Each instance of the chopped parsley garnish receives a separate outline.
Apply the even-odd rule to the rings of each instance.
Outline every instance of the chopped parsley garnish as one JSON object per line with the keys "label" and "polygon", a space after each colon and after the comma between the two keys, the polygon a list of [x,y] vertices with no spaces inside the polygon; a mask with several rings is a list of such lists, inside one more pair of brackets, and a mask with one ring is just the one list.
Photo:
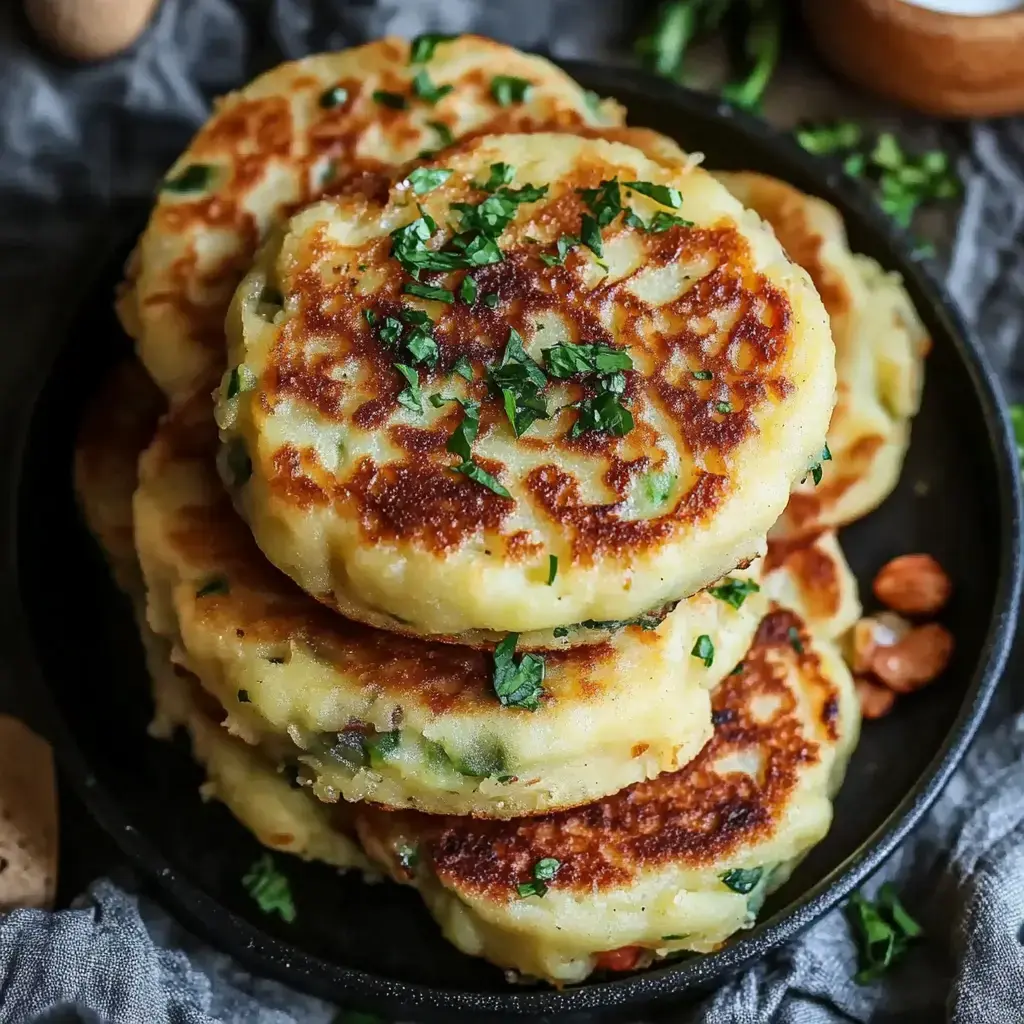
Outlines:
{"label": "chopped parsley garnish", "polygon": [[439,43],[448,42],[458,37],[456,35],[437,33],[425,33],[415,37],[410,44],[410,64],[425,63],[431,60]]}
{"label": "chopped parsley garnish", "polygon": [[737,893],[745,895],[750,893],[760,882],[764,873],[764,867],[756,867],[748,869],[734,869],[722,875],[721,880],[728,888]]}
{"label": "chopped parsley garnish", "polygon": [[578,416],[570,434],[574,438],[589,430],[603,431],[615,436],[623,436],[635,427],[635,422],[631,412],[620,403],[616,394],[611,391],[603,391],[593,397],[584,399],[577,404]]}
{"label": "chopped parsley garnish", "polygon": [[402,843],[395,850],[397,860],[400,866],[405,870],[410,871],[417,865],[419,858],[418,848],[407,843]]}
{"label": "chopped parsley garnish", "polygon": [[236,696],[237,700],[241,703],[252,703],[248,692],[246,689],[238,689]]}
{"label": "chopped parsley garnish", "polygon": [[675,226],[688,227],[695,226],[693,222],[663,210],[658,210],[647,224],[631,209],[627,209],[624,219],[625,225],[650,233],[661,233]]}
{"label": "chopped parsley garnish", "polygon": [[251,390],[255,387],[257,380],[256,374],[243,363],[232,368],[229,374],[226,391],[226,396],[229,401],[241,393]]}
{"label": "chopped parsley garnish", "polygon": [[635,626],[647,631],[651,631],[658,628],[672,606],[664,606],[657,609],[643,613],[633,618],[624,620],[585,620],[578,624],[583,628],[606,631],[616,631],[620,629]]}
{"label": "chopped parsley garnish", "polygon": [[474,374],[472,366],[466,356],[462,354],[453,366],[453,372],[462,377],[468,381],[474,380]]}
{"label": "chopped parsley garnish", "polygon": [[500,496],[508,498],[511,496],[507,489],[492,475],[473,462],[471,446],[477,435],[479,428],[479,404],[470,400],[454,399],[462,406],[464,413],[462,420],[446,444],[446,450],[462,459],[461,464],[451,468],[456,472],[486,487]]}
{"label": "chopped parsley garnish", "polygon": [[697,370],[692,372],[692,378],[699,380],[709,380],[713,379],[713,373],[708,370]]}
{"label": "chopped parsley garnish", "polygon": [[321,93],[318,101],[321,108],[328,109],[344,104],[348,98],[348,90],[341,86],[333,86]]}
{"label": "chopped parsley garnish", "polygon": [[591,250],[599,259],[603,256],[603,244],[599,227],[596,221],[590,215],[584,214],[581,219],[580,237],[581,243]]}
{"label": "chopped parsley garnish", "polygon": [[781,44],[783,5],[778,2],[762,2],[749,5],[750,11],[742,49],[741,77],[727,84],[722,90],[723,97],[745,109],[753,111],[759,110],[761,99],[778,62]]}
{"label": "chopped parsley garnish", "polygon": [[411,307],[404,307],[398,312],[401,319],[391,316],[384,317],[382,321],[372,310],[367,310],[365,315],[368,323],[376,329],[378,339],[389,348],[398,349],[404,348],[409,354],[410,360],[413,364],[422,363],[434,368],[439,357],[439,350],[432,333],[433,323],[425,312]]}
{"label": "chopped parsley garnish", "polygon": [[498,306],[500,299],[498,293],[492,293],[488,293],[483,296],[482,300],[485,306],[493,311]]}
{"label": "chopped parsley garnish", "polygon": [[617,177],[609,180],[602,181],[596,188],[577,190],[583,201],[591,211],[598,226],[603,228],[609,225],[622,210],[620,186]]}
{"label": "chopped parsley garnish", "polygon": [[547,369],[551,376],[563,379],[581,373],[611,373],[616,371],[632,369],[634,364],[627,350],[598,343],[594,344],[559,344],[544,350],[544,358]]}
{"label": "chopped parsley garnish", "polygon": [[709,593],[715,598],[724,602],[736,610],[740,609],[748,596],[761,590],[759,586],[754,580],[728,577],[721,584],[709,588]]}
{"label": "chopped parsley garnish", "polygon": [[574,247],[580,244],[580,239],[567,234],[562,234],[556,242],[556,255],[545,253],[540,254],[540,258],[547,266],[563,265],[570,250]]}
{"label": "chopped parsley garnish", "polygon": [[649,182],[639,181],[623,181],[623,186],[649,198],[662,205],[677,209],[682,205],[682,197],[680,192],[674,188]]}
{"label": "chopped parsley garnish", "polygon": [[809,472],[812,477],[815,486],[820,484],[822,477],[822,470],[821,463],[827,461],[832,461],[832,456],[829,448],[826,442],[819,457],[819,461],[816,462],[810,467]]}
{"label": "chopped parsley garnish", "polygon": [[705,667],[709,668],[713,665],[714,657],[714,646],[710,636],[706,634],[702,634],[697,639],[691,651],[691,655],[703,661]]}
{"label": "chopped parsley garnish", "polygon": [[433,129],[438,136],[439,142],[442,148],[452,145],[454,141],[454,137],[450,129],[446,123],[439,121],[428,121],[428,126]]}
{"label": "chopped parsley garnish", "polygon": [[201,598],[209,596],[228,594],[230,589],[228,580],[224,577],[215,577],[196,589],[196,597]]}
{"label": "chopped parsley garnish", "polygon": [[459,290],[459,296],[467,305],[471,305],[475,302],[478,292],[478,286],[474,278],[470,275],[466,275],[461,282]]}
{"label": "chopped parsley garnish", "polygon": [[454,89],[452,84],[436,85],[431,79],[427,71],[424,69],[419,71],[413,80],[412,85],[413,91],[418,98],[431,105],[435,104]]}
{"label": "chopped parsley garnish", "polygon": [[570,631],[568,627],[556,627],[553,631],[552,635],[556,638],[563,638],[568,636]]}
{"label": "chopped parsley garnish", "polygon": [[661,508],[668,501],[677,479],[676,474],[662,471],[652,470],[643,474],[638,480],[638,495],[640,500],[638,503],[652,512]]}
{"label": "chopped parsley garnish", "polygon": [[603,101],[601,96],[597,93],[591,90],[584,90],[584,100],[590,112],[595,116],[599,116],[602,112],[602,105]]}
{"label": "chopped parsley garnish", "polygon": [[423,195],[442,185],[453,173],[452,169],[436,168],[426,168],[418,167],[409,174],[407,180],[416,195]]}
{"label": "chopped parsley garnish", "polygon": [[851,150],[860,145],[863,135],[861,127],[854,122],[846,121],[830,125],[823,125],[804,127],[795,132],[796,139],[803,148],[816,155],[829,155],[842,150]]}
{"label": "chopped parsley garnish", "polygon": [[507,707],[517,707],[535,712],[539,707],[545,673],[545,663],[543,657],[530,653],[523,654],[515,663],[515,650],[519,635],[511,632],[495,649],[493,657],[493,686],[500,703]]}
{"label": "chopped parsley garnish", "polygon": [[385,732],[376,732],[366,735],[363,741],[371,766],[378,766],[387,761],[395,754],[401,743],[401,732],[396,730]]}
{"label": "chopped parsley garnish", "polygon": [[407,100],[405,96],[397,93],[381,90],[375,90],[372,95],[373,100],[379,104],[397,110],[403,110],[407,108]]}
{"label": "chopped parsley garnish", "polygon": [[400,392],[396,399],[400,405],[416,413],[422,413],[422,398],[419,383],[419,376],[418,371],[407,365],[396,363],[395,368],[407,382],[407,387]]}
{"label": "chopped parsley garnish", "polygon": [[716,401],[714,404],[715,411],[723,415],[730,414],[733,410],[731,403],[727,401]]}
{"label": "chopped parsley garnish", "polygon": [[180,194],[195,193],[205,191],[212,183],[214,169],[211,165],[193,164],[185,167],[177,176],[164,179],[160,189],[164,191]]}
{"label": "chopped parsley garnish", "polygon": [[415,282],[407,282],[403,288],[403,292],[410,295],[429,300],[443,302],[449,304],[454,303],[454,296],[452,291],[443,288],[425,285]]}
{"label": "chopped parsley garnish", "polygon": [[557,575],[558,569],[558,557],[554,555],[549,555],[548,564],[548,570],[547,585],[552,585]]}
{"label": "chopped parsley garnish", "polygon": [[492,389],[502,397],[506,414],[516,437],[522,436],[536,420],[548,418],[549,414],[546,402],[540,393],[547,383],[547,378],[543,370],[525,351],[522,338],[514,328],[510,328],[509,337],[500,363],[496,366],[489,367],[487,372],[488,382]]}
{"label": "chopped parsley garnish", "polygon": [[799,655],[804,655],[804,647],[798,629],[794,626],[790,626],[787,631],[787,637],[792,648]]}
{"label": "chopped parsley garnish", "polygon": [[518,102],[523,102],[527,99],[532,88],[532,83],[528,80],[516,76],[497,75],[491,81],[491,95],[500,106],[506,107]]}
{"label": "chopped parsley garnish", "polygon": [[295,920],[296,912],[288,878],[277,869],[270,854],[263,854],[252,866],[242,880],[242,884],[264,914],[278,913],[284,921],[290,923]]}
{"label": "chopped parsley garnish", "polygon": [[490,176],[485,183],[473,183],[482,190],[489,192],[494,192],[500,187],[510,184],[515,175],[515,167],[504,162],[501,162],[490,165]]}
{"label": "chopped parsley garnish", "polygon": [[549,889],[547,883],[553,880],[561,867],[561,862],[555,858],[549,857],[538,860],[534,865],[532,871],[532,880],[525,883],[518,884],[516,888],[520,898],[527,898],[532,896],[543,897]]}
{"label": "chopped parsley garnish", "polygon": [[856,983],[863,984],[873,981],[902,958],[912,942],[923,934],[923,929],[909,914],[902,905],[892,885],[886,882],[879,888],[875,902],[868,900],[858,892],[852,895],[846,906],[846,913],[859,948],[860,969],[855,976]]}
{"label": "chopped parsley garnish", "polygon": [[243,486],[252,477],[252,463],[243,440],[239,438],[235,438],[227,442],[223,450],[224,465],[229,485],[235,487]]}

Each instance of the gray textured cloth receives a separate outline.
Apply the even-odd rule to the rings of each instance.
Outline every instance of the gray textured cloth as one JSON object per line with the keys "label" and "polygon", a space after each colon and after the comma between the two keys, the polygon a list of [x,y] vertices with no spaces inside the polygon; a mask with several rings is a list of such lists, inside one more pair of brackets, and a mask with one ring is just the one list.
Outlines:
{"label": "gray textured cloth", "polygon": [[[629,29],[631,6],[619,0],[522,0],[504,5],[478,0],[379,0],[375,3],[280,2],[266,7],[222,0],[164,1],[154,25],[132,53],[97,67],[71,70],[47,61],[24,40],[11,4],[0,10],[0,299],[20,298],[4,302],[7,337],[21,339],[26,351],[46,312],[43,273],[70,273],[93,231],[146,194],[208,111],[209,100],[282,57],[345,45],[381,34],[476,29],[525,47],[567,56],[611,54]],[[832,1024],[839,1021],[950,1020],[960,1023],[1024,1021],[1024,824],[1024,720],[1009,711],[1023,702],[1006,686],[981,739],[922,827],[874,879],[893,878],[930,936],[900,968],[870,987],[854,985],[855,953],[842,915],[833,912],[795,942],[722,987],[702,1005],[668,1011],[660,1018],[674,1022]],[[23,910],[0,920],[0,1024],[77,1021],[111,1024],[320,1024],[344,1019],[335,1008],[246,974],[228,958],[202,945],[157,907],[133,896],[131,879],[98,882],[69,910],[53,914]],[[1024,126],[975,125],[964,166],[968,189],[948,279],[955,295],[1014,391],[1024,385],[1019,351],[1024,318]]]}

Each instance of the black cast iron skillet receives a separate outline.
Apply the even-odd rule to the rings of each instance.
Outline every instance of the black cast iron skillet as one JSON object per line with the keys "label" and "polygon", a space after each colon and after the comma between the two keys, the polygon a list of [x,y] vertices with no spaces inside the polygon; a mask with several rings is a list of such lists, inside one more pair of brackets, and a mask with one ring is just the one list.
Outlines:
{"label": "black cast iron skillet", "polygon": [[69,468],[80,409],[111,362],[129,348],[111,313],[112,290],[127,248],[120,248],[34,362],[42,394],[9,377],[1,383],[0,422],[25,444],[2,454],[12,502],[0,509],[0,529],[4,538],[2,643],[8,669],[35,719],[53,737],[67,778],[128,856],[160,883],[164,899],[192,926],[253,970],[331,999],[408,1019],[604,1019],[632,1017],[656,1003],[697,991],[786,941],[847,895],[897,846],[933,801],[971,740],[999,677],[1016,623],[1020,564],[1020,501],[1016,456],[995,379],[939,286],[907,256],[908,246],[866,196],[764,124],[707,98],[633,72],[576,64],[568,69],[586,87],[624,102],[634,124],[651,126],[704,153],[711,168],[749,168],[776,175],[837,205],[846,217],[853,248],[902,273],[934,339],[923,404],[900,486],[882,509],[844,533],[844,546],[863,585],[888,558],[909,551],[931,551],[953,576],[957,593],[944,618],[958,639],[955,658],[943,680],[923,693],[902,699],[891,718],[866,724],[827,838],[764,907],[762,923],[712,955],[685,959],[634,975],[600,979],[565,990],[510,987],[497,969],[460,954],[443,940],[413,892],[391,885],[367,886],[322,867],[280,859],[292,880],[299,916],[291,927],[260,913],[239,884],[259,848],[221,806],[201,804],[196,791],[201,777],[184,748],[151,741],[144,732],[149,713],[142,657],[127,604],[116,592],[74,509]]}

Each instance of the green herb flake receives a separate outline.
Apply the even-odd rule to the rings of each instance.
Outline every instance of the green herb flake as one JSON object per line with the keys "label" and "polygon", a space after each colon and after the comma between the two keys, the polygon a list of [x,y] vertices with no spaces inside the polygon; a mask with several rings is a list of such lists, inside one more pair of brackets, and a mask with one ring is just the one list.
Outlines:
{"label": "green herb flake", "polygon": [[398,750],[401,744],[401,733],[397,730],[385,732],[374,732],[364,737],[364,746],[367,752],[371,766],[378,767],[392,758]]}
{"label": "green herb flake", "polygon": [[543,657],[530,653],[524,653],[516,664],[515,650],[519,634],[511,633],[496,646],[493,657],[493,685],[495,693],[502,706],[535,711],[540,707],[540,700],[544,692],[545,663]]}
{"label": "green herb flake", "polygon": [[673,227],[683,227],[688,228],[694,226],[694,222],[670,213],[666,211],[657,211],[647,226],[647,230],[651,233],[661,233],[666,231]]}
{"label": "green herb flake", "polygon": [[472,445],[477,435],[479,428],[479,404],[472,401],[457,400],[463,409],[463,417],[446,444],[446,450],[462,459],[463,462],[472,462]]}
{"label": "green herb flake", "polygon": [[465,355],[461,355],[453,366],[453,372],[468,381],[474,380],[474,372],[471,363]]}
{"label": "green herb flake", "polygon": [[239,689],[236,694],[236,698],[239,703],[252,703],[248,692],[246,689]]}
{"label": "green herb flake", "polygon": [[593,215],[598,227],[602,228],[608,226],[622,210],[620,184],[617,178],[612,178],[601,182],[596,188],[576,190]]}
{"label": "green herb flake", "polygon": [[407,871],[411,871],[417,866],[419,859],[419,852],[417,847],[404,842],[396,847],[395,852],[397,861],[402,868]]}
{"label": "green herb flake", "polygon": [[673,0],[658,5],[650,31],[637,41],[636,51],[643,65],[658,74],[668,77],[676,77],[682,69],[684,54],[698,32],[705,27],[701,22],[702,6],[689,0]]}
{"label": "green herb flake", "polygon": [[417,167],[408,176],[407,181],[416,195],[423,195],[437,188],[450,178],[453,172],[451,169]]}
{"label": "green herb flake", "polygon": [[692,372],[692,377],[697,380],[709,380],[713,379],[713,373],[708,370],[697,370]]}
{"label": "green herb flake", "polygon": [[475,186],[490,193],[497,191],[501,187],[510,184],[515,177],[515,166],[502,162],[490,164],[490,175],[486,182],[482,183],[473,182]]}
{"label": "green herb flake", "polygon": [[451,41],[459,37],[455,35],[438,33],[425,33],[417,36],[410,42],[410,64],[428,63],[434,55],[437,46],[442,43]]}
{"label": "green herb flake", "polygon": [[514,328],[510,328],[509,337],[500,364],[488,368],[487,379],[492,391],[501,395],[507,417],[516,437],[522,436],[537,419],[547,419],[549,414],[546,402],[540,393],[547,383],[547,377],[538,364],[526,354],[522,338]]}
{"label": "green herb flake", "polygon": [[291,924],[297,916],[288,878],[277,869],[271,856],[265,852],[252,866],[242,880],[242,885],[265,914],[276,913],[285,921]]}
{"label": "green herb flake", "polygon": [[468,305],[472,305],[475,301],[478,293],[478,284],[472,276],[468,275],[462,279],[459,291],[460,298]]}
{"label": "green herb flake", "polygon": [[564,233],[556,242],[556,255],[545,253],[539,254],[539,258],[548,266],[558,266],[563,265],[567,256],[569,251],[574,247],[580,244],[580,239]]}
{"label": "green herb flake", "polygon": [[793,649],[797,654],[802,656],[804,653],[804,646],[800,636],[799,630],[794,626],[790,626],[787,631],[787,637],[790,644]]}
{"label": "green herb flake", "polygon": [[226,391],[226,396],[229,401],[242,393],[252,390],[256,386],[257,378],[255,373],[243,363],[233,367],[229,374]]}
{"label": "green herb flake", "polygon": [[341,86],[333,86],[322,92],[318,101],[320,107],[324,109],[330,109],[344,104],[347,100],[349,95],[348,90]]}
{"label": "green herb flake", "polygon": [[419,98],[430,105],[434,105],[445,96],[454,90],[454,86],[450,84],[436,85],[430,77],[427,71],[423,69],[417,73],[412,83],[413,92]]}
{"label": "green herb flake", "polygon": [[589,214],[584,214],[581,219],[580,239],[582,244],[588,248],[600,259],[603,255],[603,244],[599,226],[595,220]]}
{"label": "green herb flake", "polygon": [[724,415],[732,413],[733,409],[731,403],[727,401],[716,401],[714,404],[715,411]]}
{"label": "green herb flake", "polygon": [[623,183],[625,187],[632,189],[636,192],[649,198],[662,205],[677,209],[682,205],[682,195],[677,189],[668,186],[642,181],[628,181]]}
{"label": "green herb flake", "polygon": [[543,897],[549,889],[547,883],[553,881],[561,867],[561,863],[558,859],[551,857],[539,859],[534,865],[532,871],[532,880],[517,885],[516,890],[520,898],[528,898],[532,896]]}
{"label": "green herb flake", "polygon": [[555,638],[560,639],[564,638],[568,636],[570,631],[568,627],[557,627],[554,629],[552,634]]}
{"label": "green herb flake", "polygon": [[722,96],[741,108],[752,111],[759,110],[761,99],[778,62],[781,46],[783,4],[776,2],[762,2],[752,6],[749,21],[746,27],[742,50],[745,73],[742,78],[731,82],[722,89]]}
{"label": "green herb flake", "polygon": [[712,667],[714,659],[714,646],[710,636],[706,634],[702,634],[697,639],[691,651],[691,655],[703,661],[705,667],[708,668]]}
{"label": "green herb flake", "polygon": [[589,430],[604,431],[614,436],[622,437],[634,428],[635,422],[632,413],[620,403],[615,393],[610,391],[603,391],[591,398],[586,398],[577,404],[578,416],[569,434],[574,438]]}
{"label": "green herb flake", "polygon": [[191,164],[182,169],[177,176],[165,178],[161,186],[162,191],[178,194],[187,194],[198,193],[206,191],[212,183],[214,175],[214,169],[211,165],[197,164]]}
{"label": "green herb flake", "polygon": [[589,111],[594,116],[599,118],[602,114],[602,109],[603,101],[601,96],[597,93],[591,90],[585,90],[583,94],[585,103]]}
{"label": "green herb flake", "polygon": [[407,382],[407,386],[397,396],[398,403],[404,407],[415,413],[422,414],[422,397],[419,384],[419,376],[418,371],[411,367],[403,364],[395,363],[395,368]]}
{"label": "green herb flake", "polygon": [[857,892],[852,895],[845,908],[846,915],[858,945],[860,968],[854,979],[859,985],[873,981],[904,957],[911,943],[923,935],[923,929],[909,914],[902,905],[892,885],[886,882],[879,888],[875,902]]}
{"label": "green herb flake", "polygon": [[833,124],[805,127],[797,130],[795,136],[799,144],[809,152],[818,155],[827,155],[843,150],[853,149],[862,142],[863,133],[859,125],[850,120]]}
{"label": "green herb flake", "polygon": [[634,364],[627,350],[599,343],[593,344],[559,344],[546,349],[543,354],[548,373],[555,378],[564,379],[580,373],[611,373],[618,371],[632,369]]}
{"label": "green herb flake", "polygon": [[438,301],[450,304],[454,304],[454,295],[451,290],[422,284],[410,281],[403,286],[403,293],[433,301]]}
{"label": "green herb flake", "polygon": [[532,89],[532,84],[529,80],[514,76],[499,75],[492,78],[490,91],[492,96],[500,107],[508,107],[514,103],[526,101]]}
{"label": "green herb flake", "polygon": [[730,889],[738,894],[747,895],[760,883],[764,873],[764,867],[757,867],[748,869],[734,869],[721,875],[722,882]]}
{"label": "green herb flake", "polygon": [[548,564],[548,568],[547,585],[552,585],[556,578],[558,570],[558,557],[554,555],[549,555]]}
{"label": "green herb flake", "polygon": [[427,125],[437,134],[439,143],[442,148],[452,145],[454,141],[454,135],[449,127],[446,123],[439,121],[428,121]]}
{"label": "green herb flake", "polygon": [[711,587],[707,590],[713,597],[724,602],[734,609],[739,610],[749,595],[760,592],[760,586],[751,579],[739,579],[728,576],[724,581],[716,586]]}
{"label": "green herb flake", "polygon": [[482,299],[483,304],[489,309],[493,310],[497,308],[500,300],[498,293],[491,292],[484,295]]}
{"label": "green herb flake", "polygon": [[406,97],[400,94],[383,90],[375,90],[372,95],[373,100],[377,103],[388,108],[398,110],[405,110],[408,104]]}

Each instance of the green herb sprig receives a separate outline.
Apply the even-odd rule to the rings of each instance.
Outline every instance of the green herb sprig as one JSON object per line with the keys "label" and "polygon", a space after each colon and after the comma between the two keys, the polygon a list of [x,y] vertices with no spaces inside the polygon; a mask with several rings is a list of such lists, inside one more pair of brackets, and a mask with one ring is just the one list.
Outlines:
{"label": "green herb sprig", "polygon": [[874,980],[903,958],[912,942],[922,936],[924,930],[907,912],[900,902],[893,886],[887,882],[879,888],[875,901],[871,901],[858,892],[852,895],[846,906],[846,913],[859,948],[860,968],[854,979],[861,985]]}
{"label": "green herb sprig", "polygon": [[284,920],[289,923],[293,922],[297,916],[288,878],[277,869],[270,854],[263,854],[252,866],[242,880],[242,884],[264,914],[277,913]]}
{"label": "green herb sprig", "polygon": [[545,663],[543,657],[530,653],[523,654],[517,663],[514,657],[519,634],[511,632],[495,649],[493,657],[493,686],[500,703],[507,707],[518,707],[535,712],[540,706],[540,700],[544,692]]}
{"label": "green herb sprig", "polygon": [[554,879],[561,867],[561,863],[558,859],[551,857],[539,859],[534,865],[532,871],[532,880],[516,885],[517,893],[521,899],[533,896],[542,897],[548,892],[548,883]]}

